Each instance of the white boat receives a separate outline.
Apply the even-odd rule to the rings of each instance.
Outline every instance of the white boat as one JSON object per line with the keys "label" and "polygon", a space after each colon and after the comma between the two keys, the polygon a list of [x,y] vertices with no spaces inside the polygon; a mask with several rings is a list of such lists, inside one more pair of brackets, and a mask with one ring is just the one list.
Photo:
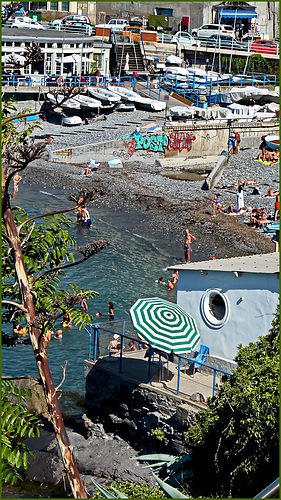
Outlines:
{"label": "white boat", "polygon": [[116,103],[120,102],[121,98],[122,97],[118,95],[109,90],[103,88],[95,87],[89,87],[88,90],[89,94],[96,99],[100,100],[103,104],[107,104]]}
{"label": "white boat", "polygon": [[170,116],[174,119],[184,119],[188,117],[190,118],[191,116],[193,119],[194,113],[194,109],[193,111],[192,107],[182,106],[174,106],[170,108]]}
{"label": "white boat", "polygon": [[47,100],[53,105],[58,105],[64,109],[73,110],[73,109],[76,110],[80,109],[80,105],[78,101],[73,98],[68,99],[63,103],[61,105],[61,101],[65,98],[64,95],[60,94],[57,97],[57,101],[53,94],[49,93],[47,93]]}
{"label": "white boat", "polygon": [[[157,101],[148,97],[144,97],[137,93],[129,89],[122,87],[116,87],[114,90],[121,98],[135,104],[136,107],[141,109],[157,111],[161,111],[165,109],[166,106],[166,102]],[[110,85],[110,90],[112,87]]]}
{"label": "white boat", "polygon": [[127,112],[134,111],[135,109],[134,103],[118,103],[116,107],[116,111],[123,112]]}
{"label": "white boat", "polygon": [[84,95],[78,94],[80,95],[75,96],[75,98],[73,99],[77,100],[80,105],[81,109],[87,110],[92,111],[90,110],[95,110],[99,109],[102,105],[101,101]]}
{"label": "white boat", "polygon": [[266,139],[264,139],[267,145],[267,147],[273,150],[275,150],[277,147],[279,150],[279,135],[269,135],[264,138]]}
{"label": "white boat", "polygon": [[120,87],[112,85],[108,85],[108,89],[117,95],[119,95],[123,101],[128,102],[135,102],[136,98],[141,96],[130,90],[124,87]]}
{"label": "white boat", "polygon": [[64,125],[73,126],[82,124],[82,120],[81,117],[77,116],[63,116],[61,124]]}

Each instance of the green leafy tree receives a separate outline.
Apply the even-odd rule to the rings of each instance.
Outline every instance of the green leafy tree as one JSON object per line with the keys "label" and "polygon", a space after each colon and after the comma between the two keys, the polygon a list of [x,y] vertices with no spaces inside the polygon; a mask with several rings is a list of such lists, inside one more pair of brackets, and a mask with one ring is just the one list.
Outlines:
{"label": "green leafy tree", "polygon": [[[91,319],[90,315],[75,308],[82,298],[94,297],[97,293],[91,290],[85,291],[73,286],[66,290],[60,285],[66,269],[85,261],[108,245],[105,241],[100,240],[88,243],[76,249],[82,257],[76,260],[74,254],[75,241],[69,236],[67,229],[68,222],[64,213],[75,210],[93,199],[96,191],[82,191],[73,194],[70,198],[74,203],[69,209],[29,217],[21,207],[10,208],[10,185],[15,173],[23,171],[30,163],[43,155],[45,150],[45,143],[33,140],[30,136],[32,128],[27,125],[21,132],[15,124],[15,117],[20,125],[31,112],[17,113],[14,102],[4,103],[2,127],[2,216],[3,222],[2,239],[4,243],[2,271],[3,275],[3,303],[4,307],[3,320],[7,322],[24,319],[33,349],[50,416],[58,442],[65,468],[74,497],[83,498],[87,497],[84,485],[81,480],[66,431],[58,400],[57,392],[52,379],[45,348],[44,337],[45,331],[61,316],[70,311],[75,324],[82,326]],[[65,89],[64,101],[80,90]],[[10,336],[6,333],[3,338],[9,346],[13,343]],[[40,218],[43,222],[37,223]]]}
{"label": "green leafy tree", "polygon": [[190,484],[193,496],[252,498],[279,476],[279,348],[279,313],[277,313],[273,321],[271,330],[266,336],[260,337],[258,342],[250,344],[242,349],[241,345],[235,361],[239,364],[233,375],[219,389],[217,395],[209,400],[207,409],[197,414],[197,424],[187,432],[187,442],[191,448],[193,478]]}
{"label": "green leafy tree", "polygon": [[[9,483],[13,484],[18,480],[23,479],[17,470],[22,466],[26,469],[28,465],[29,454],[34,456],[23,441],[24,437],[31,437],[40,436],[40,429],[43,425],[37,416],[27,411],[24,406],[25,397],[27,393],[31,398],[32,392],[30,389],[26,390],[15,387],[12,381],[6,380],[2,380],[2,387],[1,427],[1,450],[2,472],[2,479],[4,483]],[[16,398],[16,403],[10,400],[11,398]]]}

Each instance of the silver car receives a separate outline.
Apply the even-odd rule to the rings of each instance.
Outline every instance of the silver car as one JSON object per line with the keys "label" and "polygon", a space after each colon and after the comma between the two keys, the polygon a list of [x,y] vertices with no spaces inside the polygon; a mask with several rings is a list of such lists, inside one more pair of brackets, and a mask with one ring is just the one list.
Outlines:
{"label": "silver car", "polygon": [[170,43],[177,43],[182,45],[191,46],[200,46],[200,41],[199,41],[192,36],[187,32],[184,32],[180,31],[176,33],[175,33],[172,38]]}

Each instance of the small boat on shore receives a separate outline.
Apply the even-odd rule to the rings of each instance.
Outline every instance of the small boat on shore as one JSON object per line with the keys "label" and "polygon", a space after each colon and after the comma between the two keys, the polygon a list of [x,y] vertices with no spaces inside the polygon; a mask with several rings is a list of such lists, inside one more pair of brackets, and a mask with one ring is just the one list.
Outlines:
{"label": "small boat on shore", "polygon": [[61,103],[65,97],[61,94],[57,95],[57,100],[54,95],[50,93],[47,93],[47,100],[53,105],[58,105],[62,108],[66,110],[76,110],[80,109],[80,105],[78,101],[73,98],[68,99],[62,103]]}
{"label": "small boat on shore", "polygon": [[61,124],[64,125],[71,126],[80,125],[82,124],[82,120],[81,117],[77,116],[63,116]]}
{"label": "small boat on shore", "polygon": [[128,112],[133,111],[135,110],[135,106],[134,103],[118,103],[116,107],[116,111],[121,112]]}
{"label": "small boat on shore", "polygon": [[131,90],[124,87],[120,87],[113,85],[108,85],[108,87],[107,88],[112,92],[119,96],[124,102],[129,102],[134,103],[135,101],[136,96],[138,96],[138,94],[136,94],[132,91]]}
{"label": "small boat on shore", "polygon": [[78,101],[82,110],[95,111],[103,106],[100,100],[94,98],[79,94],[74,99]]}
{"label": "small boat on shore", "polygon": [[89,87],[88,89],[88,93],[93,97],[96,99],[100,100],[103,104],[115,104],[121,101],[121,96],[120,96],[113,92],[109,90],[102,88],[93,87]]}
{"label": "small boat on shore", "polygon": [[275,150],[277,147],[279,150],[279,136],[277,135],[269,135],[265,137],[265,141],[267,145],[267,147],[273,150]]}
{"label": "small boat on shore", "polygon": [[110,85],[109,88],[118,95],[126,102],[127,101],[133,103],[137,108],[146,110],[151,111],[161,111],[165,109],[166,103],[161,101],[157,101],[148,97],[144,97],[137,93],[129,89],[122,87],[115,87]]}

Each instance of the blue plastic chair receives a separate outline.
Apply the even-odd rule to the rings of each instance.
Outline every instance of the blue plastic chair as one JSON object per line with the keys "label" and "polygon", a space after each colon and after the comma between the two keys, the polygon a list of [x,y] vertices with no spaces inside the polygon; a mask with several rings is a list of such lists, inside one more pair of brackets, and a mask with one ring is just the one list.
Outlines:
{"label": "blue plastic chair", "polygon": [[191,364],[193,364],[193,374],[195,370],[196,369],[198,368],[203,365],[197,362],[205,363],[207,358],[207,355],[210,354],[210,348],[207,346],[201,344],[200,347],[198,354],[196,357],[187,360]]}

